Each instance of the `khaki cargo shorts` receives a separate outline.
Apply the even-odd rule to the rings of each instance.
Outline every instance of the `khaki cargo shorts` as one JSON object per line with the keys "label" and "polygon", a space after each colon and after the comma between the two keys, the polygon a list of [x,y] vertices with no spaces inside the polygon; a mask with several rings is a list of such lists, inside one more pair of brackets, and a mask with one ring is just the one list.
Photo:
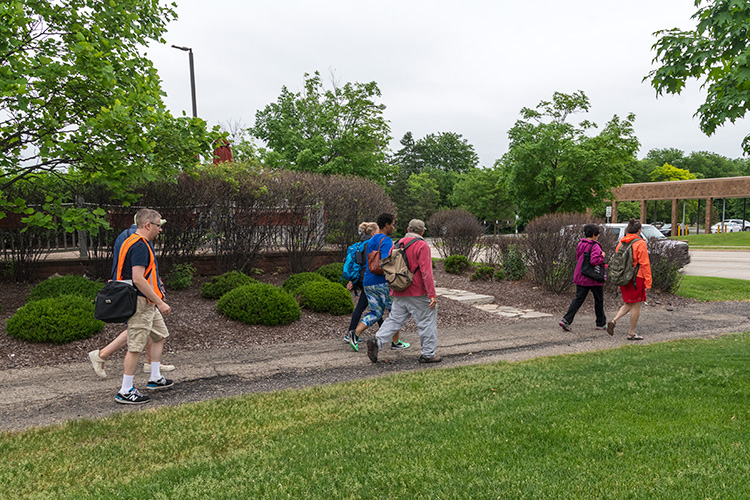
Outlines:
{"label": "khaki cargo shorts", "polygon": [[137,308],[135,314],[128,320],[127,325],[128,332],[127,339],[128,352],[141,352],[145,347],[148,337],[157,342],[168,337],[169,333],[164,321],[163,316],[155,305],[151,303],[144,297],[139,296],[137,300]]}

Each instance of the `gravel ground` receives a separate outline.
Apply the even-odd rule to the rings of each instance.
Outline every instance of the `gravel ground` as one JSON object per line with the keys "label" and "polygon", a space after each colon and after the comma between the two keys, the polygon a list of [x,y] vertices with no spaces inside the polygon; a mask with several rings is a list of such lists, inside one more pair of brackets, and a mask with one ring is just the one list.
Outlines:
{"label": "gravel ground", "polygon": [[[215,300],[203,299],[200,295],[200,284],[208,279],[204,278],[201,282],[185,290],[168,292],[167,299],[174,312],[165,319],[171,334],[166,344],[165,363],[171,353],[210,349],[245,348],[251,346],[281,344],[312,340],[341,338],[347,332],[350,317],[315,313],[303,310],[301,318],[293,324],[275,327],[245,325],[228,319],[217,311]],[[0,288],[0,370],[23,367],[46,366],[87,360],[87,353],[105,345],[122,331],[121,325],[106,325],[104,331],[91,338],[62,345],[28,343],[9,337],[5,332],[5,320],[11,317],[19,307],[23,306],[33,284],[17,283],[4,283]],[[560,316],[565,312],[574,295],[573,287],[567,294],[559,296],[546,292],[527,281],[514,282],[504,281],[497,282],[469,281],[469,274],[451,275],[442,271],[442,263],[434,269],[437,286],[471,291],[496,296],[496,304],[531,309]],[[466,306],[449,299],[439,298],[438,329],[477,325],[490,321],[508,321],[473,307]],[[689,304],[692,300],[666,294],[653,295],[650,303],[665,308]],[[618,294],[605,293],[605,310],[613,315],[621,303]],[[259,276],[259,280],[280,286],[289,274],[267,274]],[[588,298],[581,311],[593,310],[593,299]],[[416,331],[414,323],[410,321],[404,331],[408,333]],[[119,360],[125,355],[121,352],[112,359]]]}

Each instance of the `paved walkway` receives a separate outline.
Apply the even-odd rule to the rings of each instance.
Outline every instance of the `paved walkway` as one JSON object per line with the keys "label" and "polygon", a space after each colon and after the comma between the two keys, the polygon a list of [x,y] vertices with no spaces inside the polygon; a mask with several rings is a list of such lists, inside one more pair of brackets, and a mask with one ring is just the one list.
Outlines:
{"label": "paved walkway", "polygon": [[[203,350],[170,354],[167,360],[178,368],[169,375],[177,381],[174,388],[154,394],[151,404],[134,407],[115,404],[114,396],[120,385],[119,371],[115,369],[107,380],[96,377],[84,352],[80,362],[52,366],[0,370],[0,388],[4,397],[0,401],[0,430],[17,430],[86,418],[93,418],[236,395],[365,379],[405,371],[444,368],[501,361],[518,361],[530,358],[614,348],[634,344],[625,340],[626,325],[619,326],[613,337],[594,329],[594,315],[578,313],[571,333],[561,331],[554,318],[504,319],[466,327],[440,330],[438,351],[444,362],[433,365],[418,364],[419,342],[414,332],[405,332],[405,339],[414,345],[406,351],[382,350],[378,364],[371,364],[364,352],[354,353],[340,338],[237,349]],[[645,338],[644,343],[687,338],[705,338],[729,332],[750,331],[747,303],[702,303],[676,308],[649,305],[642,312],[638,330]],[[142,387],[148,376],[138,372],[135,385]]]}

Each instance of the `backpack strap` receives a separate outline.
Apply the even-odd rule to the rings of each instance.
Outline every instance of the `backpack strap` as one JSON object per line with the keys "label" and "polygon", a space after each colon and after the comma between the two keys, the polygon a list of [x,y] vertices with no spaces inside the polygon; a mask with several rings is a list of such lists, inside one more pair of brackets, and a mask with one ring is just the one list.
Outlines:
{"label": "backpack strap", "polygon": [[[407,249],[414,243],[418,241],[424,241],[424,239],[419,237],[415,237],[408,243],[405,246],[403,242],[399,242],[399,248],[403,249],[403,256],[406,264],[410,271],[411,271],[410,265],[406,253],[406,249]],[[419,265],[418,265],[413,272],[415,273],[419,269]]]}
{"label": "backpack strap", "polygon": [[[638,273],[640,268],[640,263],[635,263],[634,267],[636,268],[632,283],[635,290],[637,290],[637,281],[636,283]],[[639,237],[635,238],[622,246],[628,245],[628,248],[631,248],[635,242],[637,240],[646,241]],[[623,251],[627,251],[627,247],[626,249]],[[635,260],[634,257],[633,255],[633,260]]]}

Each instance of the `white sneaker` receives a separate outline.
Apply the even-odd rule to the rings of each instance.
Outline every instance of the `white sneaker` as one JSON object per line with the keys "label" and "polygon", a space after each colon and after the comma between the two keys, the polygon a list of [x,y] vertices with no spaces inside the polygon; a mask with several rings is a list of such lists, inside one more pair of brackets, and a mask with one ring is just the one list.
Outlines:
{"label": "white sneaker", "polygon": [[[169,372],[175,370],[175,366],[173,365],[165,364],[161,364],[160,367],[160,371],[167,372]],[[151,364],[149,363],[144,363],[143,368],[144,373],[151,373]]]}
{"label": "white sneaker", "polygon": [[96,350],[89,352],[89,358],[96,374],[101,378],[106,378],[107,375],[104,369],[104,360],[100,358],[99,354],[99,350]]}

